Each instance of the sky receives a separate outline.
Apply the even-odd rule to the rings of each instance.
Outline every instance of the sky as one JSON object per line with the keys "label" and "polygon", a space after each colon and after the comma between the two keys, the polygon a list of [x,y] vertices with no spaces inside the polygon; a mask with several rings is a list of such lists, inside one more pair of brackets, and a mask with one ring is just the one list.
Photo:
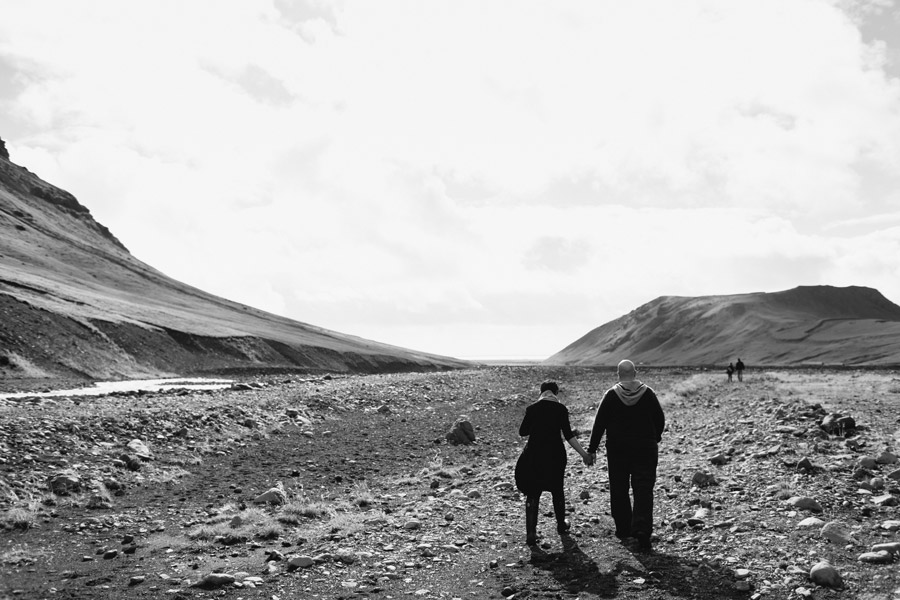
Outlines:
{"label": "sky", "polygon": [[801,285],[869,286],[900,304],[900,0],[408,0],[4,0],[0,9],[0,132],[14,161],[76,196],[137,258],[178,280],[226,298],[318,326],[412,349],[465,358],[546,358],[595,328],[661,296],[697,296],[781,291]]}

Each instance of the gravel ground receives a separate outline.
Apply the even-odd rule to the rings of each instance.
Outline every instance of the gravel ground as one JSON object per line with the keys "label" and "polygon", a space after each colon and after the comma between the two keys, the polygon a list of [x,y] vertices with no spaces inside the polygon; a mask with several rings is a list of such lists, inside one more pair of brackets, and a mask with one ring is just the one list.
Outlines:
{"label": "gravel ground", "polygon": [[[900,542],[898,465],[889,460],[900,444],[900,380],[896,371],[783,370],[746,373],[744,383],[726,383],[724,374],[684,369],[657,369],[639,375],[660,394],[667,417],[656,487],[654,552],[645,554],[613,537],[604,460],[587,469],[571,451],[566,481],[572,536],[557,536],[546,496],[539,526],[543,542],[533,551],[524,544],[523,501],[512,485],[513,464],[524,443],[516,436],[519,423],[541,380],[556,378],[584,445],[601,393],[615,382],[611,370],[522,367],[495,367],[443,373],[260,379],[231,390],[0,402],[0,598],[609,598],[900,598],[900,579],[892,553],[885,565],[859,561],[874,545]],[[475,444],[449,445],[444,436],[461,416],[475,425]],[[842,579],[842,590],[811,582],[809,569],[826,559]],[[831,412],[853,417],[856,426],[826,434],[819,424]],[[64,471],[79,487],[53,494],[47,483]],[[253,502],[270,489],[282,505]],[[795,498],[814,499],[820,512],[813,512]],[[714,477],[715,484],[700,486],[697,472]],[[822,535],[824,523],[844,537]],[[812,515],[823,522],[801,526]]]}

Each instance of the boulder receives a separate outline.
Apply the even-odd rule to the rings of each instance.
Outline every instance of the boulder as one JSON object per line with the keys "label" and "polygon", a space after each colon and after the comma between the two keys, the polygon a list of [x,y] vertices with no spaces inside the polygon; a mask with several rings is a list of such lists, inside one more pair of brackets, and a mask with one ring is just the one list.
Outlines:
{"label": "boulder", "polygon": [[102,495],[97,494],[90,497],[86,505],[86,508],[91,509],[109,509],[113,506],[110,500],[106,497]]}
{"label": "boulder", "polygon": [[473,443],[476,439],[474,428],[469,420],[460,417],[454,424],[451,429],[446,435],[447,441],[455,445],[461,444],[466,445]]}
{"label": "boulder", "polygon": [[271,488],[254,498],[253,502],[263,504],[284,505],[287,501],[287,495],[281,483]]}
{"label": "boulder", "polygon": [[840,590],[843,586],[843,580],[840,574],[831,564],[826,561],[821,561],[813,566],[809,573],[809,577],[812,582],[821,586]]}
{"label": "boulder", "polygon": [[82,481],[78,474],[71,470],[65,470],[56,473],[48,477],[48,486],[51,492],[58,495],[68,495],[69,493],[81,491]]}
{"label": "boulder", "polygon": [[132,439],[126,446],[130,451],[140,459],[146,461],[152,460],[153,456],[148,446],[142,441],[138,439]]}
{"label": "boulder", "polygon": [[825,416],[820,423],[820,428],[830,434],[844,435],[845,436],[852,432],[856,427],[855,419],[849,416],[843,416],[838,413],[832,413]]}
{"label": "boulder", "polygon": [[119,463],[113,463],[117,465],[120,464],[129,470],[136,471],[140,470],[142,466],[142,462],[137,456],[125,453],[122,453],[118,459]]}

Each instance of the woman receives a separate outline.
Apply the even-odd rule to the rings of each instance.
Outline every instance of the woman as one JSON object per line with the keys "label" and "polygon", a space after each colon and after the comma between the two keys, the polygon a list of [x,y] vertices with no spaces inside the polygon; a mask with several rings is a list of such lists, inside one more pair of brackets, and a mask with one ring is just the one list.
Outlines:
{"label": "woman", "polygon": [[578,452],[587,466],[593,462],[592,457],[583,450],[570,425],[568,409],[558,399],[559,388],[556,382],[548,381],[541,385],[541,394],[537,402],[528,406],[519,430],[519,436],[528,436],[528,441],[516,466],[516,485],[526,496],[526,543],[533,546],[537,541],[536,530],[541,492],[547,491],[551,492],[558,533],[564,535],[571,526],[565,518],[565,500],[563,488],[564,474],[567,461],[563,438]]}

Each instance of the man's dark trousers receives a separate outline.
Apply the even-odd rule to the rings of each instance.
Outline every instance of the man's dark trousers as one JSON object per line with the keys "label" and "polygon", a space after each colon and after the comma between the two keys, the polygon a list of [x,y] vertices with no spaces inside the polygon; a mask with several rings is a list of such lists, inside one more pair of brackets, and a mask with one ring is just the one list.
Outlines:
{"label": "man's dark trousers", "polygon": [[[610,498],[611,512],[615,523],[617,536],[649,537],[652,532],[653,520],[653,491],[655,483],[658,458],[658,447],[654,444],[637,447],[607,447],[607,458],[610,487]],[[634,500],[633,505],[629,494],[629,490],[633,491]]]}

